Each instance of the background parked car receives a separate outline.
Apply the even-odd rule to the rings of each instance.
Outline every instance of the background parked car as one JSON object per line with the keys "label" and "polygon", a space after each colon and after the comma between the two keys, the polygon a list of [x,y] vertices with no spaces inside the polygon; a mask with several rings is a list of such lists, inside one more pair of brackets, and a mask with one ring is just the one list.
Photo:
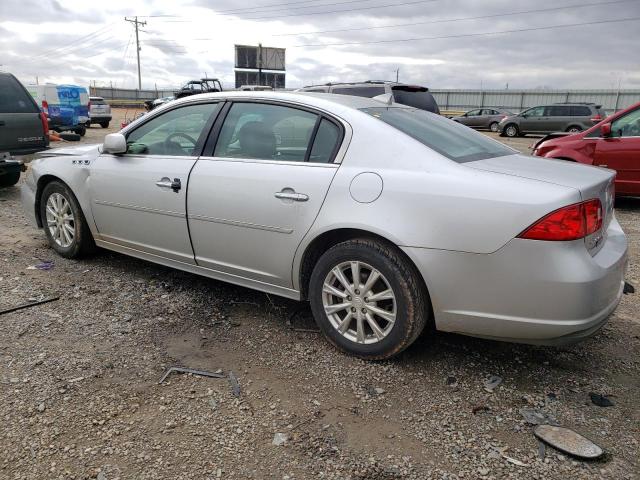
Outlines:
{"label": "background parked car", "polygon": [[617,195],[640,195],[640,102],[630,107],[609,117],[586,131],[572,135],[554,134],[546,136],[534,146],[534,155],[549,158],[555,158],[573,161],[617,170],[615,185]]}
{"label": "background parked car", "polygon": [[103,128],[108,128],[110,122],[112,118],[111,109],[110,105],[101,97],[92,96],[94,97],[90,97],[90,104],[89,113],[90,119],[87,123],[87,127],[93,124],[99,124]]}
{"label": "background parked car", "polygon": [[452,120],[470,127],[475,128],[488,129],[494,132],[499,131],[499,124],[501,120],[509,116],[513,116],[513,113],[503,109],[493,108],[483,108],[469,111],[459,116],[452,117]]}
{"label": "background parked car", "polygon": [[530,108],[518,114],[504,118],[499,124],[501,135],[510,137],[521,136],[532,133],[536,134],[563,131],[574,133],[589,129],[595,124],[607,116],[601,106],[593,103],[558,103],[558,104],[538,106]]}
{"label": "background parked car", "polygon": [[90,120],[89,115],[89,97],[86,88],[74,85],[63,85],[47,83],[43,85],[27,85],[27,89],[47,117],[50,129],[58,132],[67,131],[72,131],[82,136],[86,134],[86,123]]}
{"label": "background parked car", "polygon": [[181,87],[178,91],[174,92],[175,99],[177,99],[192,95],[203,93],[222,92],[222,87],[220,81],[216,78],[203,78],[199,80],[191,80]]}
{"label": "background parked car", "polygon": [[440,110],[433,96],[426,87],[413,85],[409,85],[387,81],[367,81],[358,83],[331,83],[323,85],[303,87],[297,91],[310,92],[319,92],[349,95],[372,98],[380,95],[391,94],[395,102],[405,105],[439,114]]}
{"label": "background parked car", "polygon": [[14,155],[24,155],[34,153],[46,149],[49,143],[47,119],[27,90],[11,73],[0,73],[0,187],[12,186],[18,182],[22,168],[22,162],[10,158]]}

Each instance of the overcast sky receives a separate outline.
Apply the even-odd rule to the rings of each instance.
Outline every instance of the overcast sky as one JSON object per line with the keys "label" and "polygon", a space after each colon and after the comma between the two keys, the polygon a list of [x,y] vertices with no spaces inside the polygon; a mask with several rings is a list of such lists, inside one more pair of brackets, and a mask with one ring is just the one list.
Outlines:
{"label": "overcast sky", "polygon": [[393,79],[398,67],[400,80],[436,88],[533,88],[618,88],[640,88],[640,0],[617,1],[597,0],[292,0],[119,0],[96,2],[84,0],[0,0],[0,70],[12,72],[24,82],[57,82],[135,87],[137,83],[134,28],[123,17],[138,15],[147,23],[140,33],[143,88],[175,87],[192,77],[217,76],[228,89],[234,86],[234,44],[258,44],[286,48],[287,88],[336,80]]}

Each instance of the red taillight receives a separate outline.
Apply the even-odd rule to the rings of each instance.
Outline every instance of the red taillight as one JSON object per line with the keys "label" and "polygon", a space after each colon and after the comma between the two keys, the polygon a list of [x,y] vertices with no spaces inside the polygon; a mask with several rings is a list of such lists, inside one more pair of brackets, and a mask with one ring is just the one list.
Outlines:
{"label": "red taillight", "polygon": [[602,116],[600,114],[596,114],[595,116],[591,118],[591,120],[592,122],[597,123],[601,121],[602,120]]}
{"label": "red taillight", "polygon": [[42,110],[46,116],[47,114],[48,116],[48,102],[44,100],[42,102]]}
{"label": "red taillight", "polygon": [[46,116],[44,112],[40,112],[40,118],[41,120],[44,133],[45,136],[48,135],[49,128],[48,125],[48,121]]}
{"label": "red taillight", "polygon": [[547,215],[520,234],[518,238],[537,240],[554,241],[568,241],[580,239],[592,234],[601,229],[603,220],[602,207],[601,203],[598,198],[587,201],[567,206],[559,209]]}

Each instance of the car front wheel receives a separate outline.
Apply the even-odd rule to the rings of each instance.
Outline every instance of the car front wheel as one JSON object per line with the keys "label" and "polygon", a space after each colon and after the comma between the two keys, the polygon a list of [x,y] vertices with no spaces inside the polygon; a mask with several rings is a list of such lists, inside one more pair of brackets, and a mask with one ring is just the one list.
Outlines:
{"label": "car front wheel", "polygon": [[573,125],[575,126],[572,126],[568,127],[566,131],[570,133],[577,133],[582,131],[581,127],[577,126]]}
{"label": "car front wheel", "polygon": [[514,124],[508,124],[504,129],[504,134],[508,137],[512,137],[510,138],[516,137],[519,135],[519,131],[517,126]]}
{"label": "car front wheel", "polygon": [[67,258],[76,258],[92,252],[95,248],[95,243],[84,216],[76,198],[67,186],[57,181],[52,181],[44,187],[40,203],[40,216],[49,245],[60,255]]}
{"label": "car front wheel", "polygon": [[423,330],[429,316],[428,295],[414,266],[396,249],[382,242],[370,239],[355,239],[338,244],[324,253],[318,261],[312,273],[309,291],[311,307],[318,326],[331,343],[340,349],[361,358],[375,360],[389,358],[399,353],[413,343]]}

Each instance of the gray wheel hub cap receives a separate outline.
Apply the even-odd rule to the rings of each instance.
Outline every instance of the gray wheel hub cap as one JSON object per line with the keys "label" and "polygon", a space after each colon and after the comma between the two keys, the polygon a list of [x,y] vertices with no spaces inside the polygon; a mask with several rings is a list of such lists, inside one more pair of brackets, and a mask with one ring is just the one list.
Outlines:
{"label": "gray wheel hub cap", "polygon": [[327,274],[323,285],[322,298],[324,310],[331,325],[344,337],[353,342],[363,344],[370,344],[379,342],[389,334],[395,324],[397,307],[395,295],[388,281],[381,272],[366,263],[357,261],[340,263]]}
{"label": "gray wheel hub cap", "polygon": [[55,192],[48,197],[46,204],[46,219],[50,234],[55,243],[63,248],[67,248],[73,244],[75,236],[75,219],[70,204],[62,194]]}

